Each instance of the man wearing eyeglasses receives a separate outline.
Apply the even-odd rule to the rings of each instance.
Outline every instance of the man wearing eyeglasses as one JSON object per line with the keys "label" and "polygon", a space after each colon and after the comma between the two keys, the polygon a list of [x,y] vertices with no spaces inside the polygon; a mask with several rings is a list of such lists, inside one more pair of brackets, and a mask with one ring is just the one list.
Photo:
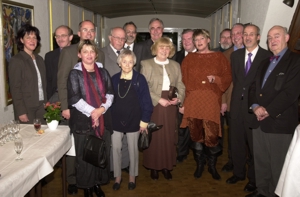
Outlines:
{"label": "man wearing eyeglasses", "polygon": [[46,89],[47,91],[47,98],[49,102],[53,103],[58,101],[57,86],[57,79],[58,63],[60,55],[61,50],[66,47],[70,45],[73,37],[73,33],[72,29],[65,25],[60,25],[62,26],[57,27],[54,34],[56,42],[59,47],[50,52],[46,53],[45,58],[46,73],[47,85]]}
{"label": "man wearing eyeglasses", "polygon": [[136,38],[137,32],[137,28],[135,24],[131,21],[126,23],[125,23],[123,27],[124,30],[126,34],[126,39],[127,39],[124,46],[125,49],[128,49],[132,51],[134,50],[135,43],[134,43]]}
{"label": "man wearing eyeglasses", "polygon": [[137,59],[135,68],[136,68],[137,71],[140,71],[140,66],[141,68],[140,62],[143,60],[150,59],[154,57],[151,52],[151,47],[155,41],[162,37],[164,28],[164,25],[162,20],[158,18],[152,18],[149,23],[149,31],[151,38],[142,42],[136,44],[136,46],[134,52],[136,56]]}
{"label": "man wearing eyeglasses", "polygon": [[[245,180],[246,175],[249,180],[244,189],[247,192],[252,192],[256,190],[256,185],[253,155],[253,145],[252,132],[250,128],[250,122],[255,115],[248,113],[248,89],[253,82],[256,75],[256,72],[259,67],[261,61],[271,56],[271,53],[258,45],[260,38],[260,30],[258,26],[249,23],[244,29],[242,36],[245,48],[234,51],[231,55],[232,76],[233,84],[233,88],[230,106],[230,112],[231,120],[230,118],[231,140],[231,150],[233,165],[233,176],[225,181],[229,184],[234,184],[239,181]],[[248,162],[248,168],[245,167]],[[249,171],[246,173],[246,169]]]}
{"label": "man wearing eyeglasses", "polygon": [[[69,73],[78,62],[78,43],[69,46],[62,49],[59,59],[58,67],[57,82],[59,99],[61,103],[62,115],[65,119],[70,119],[70,110],[68,105],[67,94],[67,81]],[[76,184],[76,177],[75,164],[76,158],[73,156],[67,156],[66,159],[67,176],[68,188],[68,194],[75,194],[78,192]],[[79,28],[77,33],[81,40],[90,39],[88,40],[94,41],[95,37],[95,26],[93,22],[89,20],[85,20],[79,23]],[[98,53],[98,57],[97,61],[103,63],[104,63],[104,56],[103,52],[99,50]],[[100,187],[100,186],[95,187],[95,193],[99,196],[104,196],[104,194]],[[109,150],[110,144],[110,136],[108,137],[104,136],[104,140],[106,141],[107,149]],[[109,157],[109,151],[107,152],[107,157]],[[110,113],[107,110],[106,113]],[[109,173],[109,169],[107,173]]]}

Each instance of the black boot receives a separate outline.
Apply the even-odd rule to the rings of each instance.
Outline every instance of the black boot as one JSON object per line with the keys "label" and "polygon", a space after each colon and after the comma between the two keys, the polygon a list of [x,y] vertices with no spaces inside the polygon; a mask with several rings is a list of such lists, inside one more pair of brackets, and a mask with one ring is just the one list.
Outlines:
{"label": "black boot", "polygon": [[194,158],[196,162],[197,167],[194,173],[194,177],[196,178],[200,178],[202,175],[204,169],[204,165],[205,159],[203,151],[203,147],[201,143],[198,142],[196,143],[195,144],[193,152],[194,150]]}
{"label": "black boot", "polygon": [[97,184],[97,185],[94,186],[94,191],[97,197],[105,197],[105,195],[102,189],[101,190],[101,186]]}
{"label": "black boot", "polygon": [[93,197],[93,188],[85,188],[84,191],[84,197]]}
{"label": "black boot", "polygon": [[216,152],[216,147],[209,147],[208,156],[208,172],[212,175],[213,179],[218,180],[222,179],[221,178],[216,169],[217,156],[218,152]]}

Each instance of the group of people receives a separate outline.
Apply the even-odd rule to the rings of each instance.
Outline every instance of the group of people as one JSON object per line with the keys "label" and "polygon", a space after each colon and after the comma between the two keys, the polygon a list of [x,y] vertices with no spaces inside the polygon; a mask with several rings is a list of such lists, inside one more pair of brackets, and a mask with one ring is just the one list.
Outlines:
{"label": "group of people", "polygon": [[[233,175],[225,182],[232,184],[245,179],[247,162],[249,183],[243,189],[249,193],[247,197],[275,196],[274,192],[293,133],[298,123],[297,110],[299,91],[296,86],[300,81],[300,56],[288,50],[287,45],[289,37],[286,29],[280,26],[275,26],[270,29],[268,35],[268,45],[271,52],[259,47],[260,29],[255,25],[236,24],[230,29],[224,29],[220,34],[220,48],[210,50],[210,35],[206,29],[187,29],[182,32],[182,50],[177,52],[175,46],[169,38],[162,36],[164,28],[163,21],[155,17],[149,21],[150,39],[136,44],[137,26],[132,22],[128,22],[122,27],[113,27],[110,32],[108,45],[100,50],[95,44],[95,25],[89,20],[82,21],[79,25],[78,35],[80,39],[79,43],[71,45],[73,33],[69,27],[64,25],[57,27],[54,34],[59,48],[46,54],[44,59],[34,52],[39,45],[41,40],[38,29],[30,25],[23,26],[18,32],[16,39],[19,53],[11,58],[9,65],[9,80],[13,103],[15,118],[24,123],[31,123],[35,117],[43,119],[45,101],[61,102],[62,116],[67,120],[74,140],[76,156],[67,156],[67,170],[68,192],[72,194],[77,193],[77,188],[84,188],[84,196],[106,196],[99,185],[108,183],[110,178],[114,179],[113,190],[119,190],[122,182],[121,171],[126,170],[129,174],[128,190],[135,190],[139,159],[138,142],[140,133],[147,132],[148,123],[152,121],[159,125],[163,125],[162,129],[152,134],[152,141],[148,149],[143,151],[143,166],[149,170],[151,179],[158,180],[160,171],[167,180],[173,179],[171,172],[176,164],[186,159],[191,147],[196,163],[195,178],[200,178],[207,162],[209,172],[216,181],[221,178],[216,169],[217,158],[222,152],[224,119],[229,124],[229,145],[228,149],[229,161],[221,170],[226,171],[233,171]],[[107,168],[98,168],[82,160],[84,145],[89,134],[106,140]],[[178,90],[177,97],[169,99],[170,86],[175,86]]]}

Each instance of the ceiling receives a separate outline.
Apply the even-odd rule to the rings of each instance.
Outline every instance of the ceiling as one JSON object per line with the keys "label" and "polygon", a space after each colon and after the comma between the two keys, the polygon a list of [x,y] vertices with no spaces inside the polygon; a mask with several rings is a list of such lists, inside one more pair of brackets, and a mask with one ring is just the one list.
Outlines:
{"label": "ceiling", "polygon": [[95,13],[99,14],[108,18],[112,18],[128,16],[137,15],[165,14],[170,15],[181,15],[199,17],[203,18],[207,17],[223,6],[231,0],[63,0],[73,4],[82,7]]}

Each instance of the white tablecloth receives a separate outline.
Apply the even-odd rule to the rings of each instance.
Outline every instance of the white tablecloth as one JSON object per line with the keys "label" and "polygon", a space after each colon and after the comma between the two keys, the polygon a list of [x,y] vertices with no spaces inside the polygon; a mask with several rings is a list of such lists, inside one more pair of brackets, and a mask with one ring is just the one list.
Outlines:
{"label": "white tablecloth", "polygon": [[25,195],[41,179],[53,171],[53,167],[58,161],[71,147],[71,140],[68,126],[58,126],[57,130],[51,131],[49,130],[46,125],[42,125],[42,129],[46,132],[41,135],[37,135],[32,125],[21,125],[20,135],[23,137],[23,150],[21,154],[22,160],[17,162],[15,159],[17,155],[14,150],[14,142],[10,142],[0,147],[0,197],[20,197]]}

